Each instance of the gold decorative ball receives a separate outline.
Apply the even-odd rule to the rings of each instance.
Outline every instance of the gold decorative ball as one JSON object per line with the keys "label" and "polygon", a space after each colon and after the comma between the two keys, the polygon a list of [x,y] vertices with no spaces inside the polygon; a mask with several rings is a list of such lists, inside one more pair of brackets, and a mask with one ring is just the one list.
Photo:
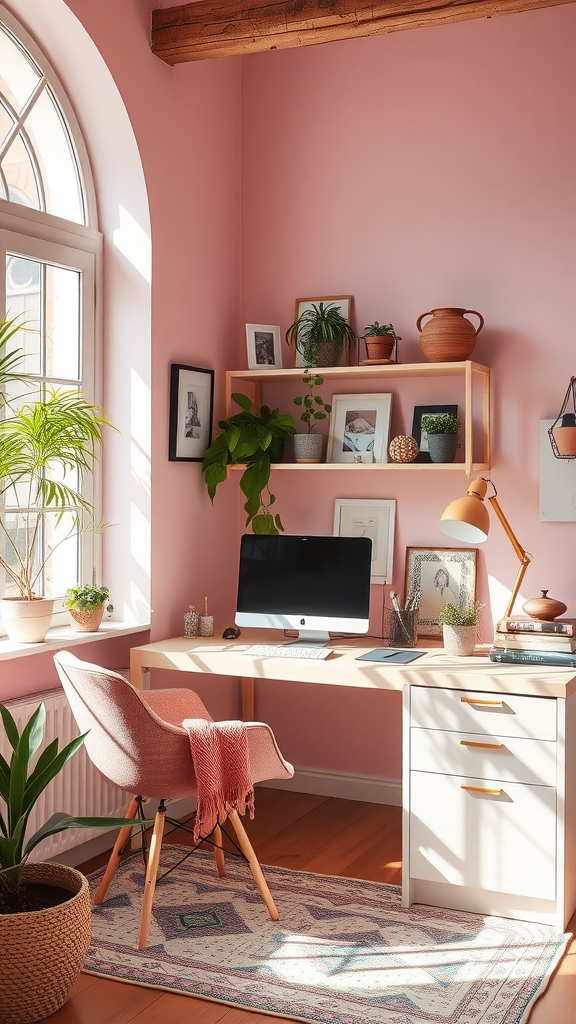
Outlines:
{"label": "gold decorative ball", "polygon": [[389,449],[389,454],[392,461],[400,463],[406,463],[414,461],[419,451],[419,447],[416,441],[413,437],[405,435],[399,435],[390,442]]}

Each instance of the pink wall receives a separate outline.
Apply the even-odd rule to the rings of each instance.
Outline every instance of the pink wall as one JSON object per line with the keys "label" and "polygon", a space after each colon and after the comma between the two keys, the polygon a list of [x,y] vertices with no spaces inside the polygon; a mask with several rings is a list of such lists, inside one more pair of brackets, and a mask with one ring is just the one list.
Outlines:
{"label": "pink wall", "polygon": [[[487,320],[473,357],[493,367],[493,476],[504,510],[523,545],[535,556],[522,590],[524,600],[547,587],[576,613],[576,588],[573,563],[574,525],[538,521],[538,420],[556,415],[574,367],[573,312],[576,215],[575,67],[572,44],[576,27],[576,7],[570,5],[530,13],[244,58],[242,65],[242,322],[280,323],[284,331],[293,320],[296,296],[354,294],[359,328],[376,319],[396,325],[402,362],[422,361],[415,324],[418,315],[434,306],[451,305],[479,309]],[[286,684],[258,698],[287,752],[301,764],[394,777],[401,773],[396,701],[389,696],[364,692],[323,694]],[[448,500],[464,491],[465,476],[442,473],[277,473],[273,486],[287,532],[331,532],[335,497],[384,497],[397,499],[394,588],[403,590],[405,548],[409,545],[451,546],[435,526]],[[519,563],[497,522],[486,545],[478,551],[479,598],[488,603],[488,574],[510,587]],[[395,381],[392,435],[410,429],[413,404],[458,401],[447,381],[403,388]],[[351,714],[363,725],[345,736],[345,725]],[[383,588],[373,588],[376,619]],[[485,613],[484,639],[490,639],[489,613]]]}

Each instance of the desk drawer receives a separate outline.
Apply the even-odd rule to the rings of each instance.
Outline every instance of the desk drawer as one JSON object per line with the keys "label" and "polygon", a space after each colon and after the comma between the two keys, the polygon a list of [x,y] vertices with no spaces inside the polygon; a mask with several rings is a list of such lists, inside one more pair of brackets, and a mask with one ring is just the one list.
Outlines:
{"label": "desk drawer", "polygon": [[475,733],[463,733],[426,729],[412,728],[410,738],[410,769],[450,775],[463,775],[552,787],[556,786],[556,765],[557,743],[552,741],[522,739]]}
{"label": "desk drawer", "polygon": [[[556,899],[556,794],[553,788],[412,771],[410,777],[411,796],[410,877],[547,900]],[[463,790],[463,785],[496,791],[492,793]]]}
{"label": "desk drawer", "polygon": [[411,725],[424,728],[489,735],[548,740],[555,741],[557,733],[557,701],[553,698],[532,697],[504,694],[413,686],[411,690]]}

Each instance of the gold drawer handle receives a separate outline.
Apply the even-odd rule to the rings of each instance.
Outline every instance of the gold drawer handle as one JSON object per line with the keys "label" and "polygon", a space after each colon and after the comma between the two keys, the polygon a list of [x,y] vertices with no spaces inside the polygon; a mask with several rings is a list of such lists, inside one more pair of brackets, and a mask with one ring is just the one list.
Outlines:
{"label": "gold drawer handle", "polygon": [[496,749],[500,749],[503,747],[503,743],[491,743],[468,741],[464,741],[460,741],[460,745],[477,748]]}
{"label": "gold drawer handle", "polygon": [[471,786],[465,785],[461,785],[461,789],[471,792],[485,793],[492,795],[499,795],[503,792],[501,788],[490,788]]}
{"label": "gold drawer handle", "polygon": [[504,702],[501,700],[489,700],[470,698],[461,698],[461,702],[474,705],[486,705],[500,707],[504,707]]}

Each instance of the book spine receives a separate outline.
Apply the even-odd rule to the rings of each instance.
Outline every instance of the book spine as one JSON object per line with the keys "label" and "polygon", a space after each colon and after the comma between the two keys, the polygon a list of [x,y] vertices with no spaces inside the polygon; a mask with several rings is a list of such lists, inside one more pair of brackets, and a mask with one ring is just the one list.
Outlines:
{"label": "book spine", "polygon": [[490,651],[489,657],[492,662],[519,664],[539,664],[563,667],[576,667],[576,655],[565,652],[549,652],[534,650],[523,650],[492,648]]}
{"label": "book spine", "polygon": [[537,650],[557,652],[573,653],[575,649],[575,643],[572,638],[542,634],[537,635],[505,633],[496,633],[494,640],[494,646],[498,648],[507,648],[525,650]]}
{"label": "book spine", "polygon": [[499,621],[496,627],[497,631],[504,633],[508,632],[533,634],[538,633],[567,636],[574,637],[574,626],[572,623],[554,622],[547,622],[535,620],[530,621],[524,620],[515,620],[505,619]]}

